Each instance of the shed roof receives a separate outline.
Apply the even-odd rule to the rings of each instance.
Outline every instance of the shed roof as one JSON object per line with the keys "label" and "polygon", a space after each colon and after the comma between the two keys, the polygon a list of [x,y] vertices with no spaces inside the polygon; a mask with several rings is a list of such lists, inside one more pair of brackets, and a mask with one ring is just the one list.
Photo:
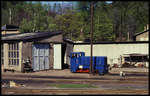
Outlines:
{"label": "shed roof", "polygon": [[5,40],[26,40],[39,38],[46,37],[48,37],[60,34],[63,32],[59,31],[57,32],[37,32],[27,33],[23,33],[12,35],[3,35],[2,38],[3,42]]}
{"label": "shed roof", "polygon": [[10,25],[6,24],[0,28],[2,29],[0,30],[18,30],[19,28],[19,26],[14,25]]}

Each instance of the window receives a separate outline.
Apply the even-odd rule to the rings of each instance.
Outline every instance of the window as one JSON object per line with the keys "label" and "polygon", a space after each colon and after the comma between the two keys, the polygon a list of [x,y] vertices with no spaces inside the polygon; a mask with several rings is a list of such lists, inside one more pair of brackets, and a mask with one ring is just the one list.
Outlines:
{"label": "window", "polygon": [[132,56],[128,57],[124,57],[125,59],[125,61],[130,62],[147,62],[148,60],[148,56]]}
{"label": "window", "polygon": [[8,50],[9,66],[10,65],[19,65],[19,44],[17,43],[9,43]]}
{"label": "window", "polygon": [[1,65],[4,64],[4,55],[3,48],[4,50],[3,45],[4,44],[1,44]]}
{"label": "window", "polygon": [[130,61],[130,57],[124,57],[125,61],[129,62]]}

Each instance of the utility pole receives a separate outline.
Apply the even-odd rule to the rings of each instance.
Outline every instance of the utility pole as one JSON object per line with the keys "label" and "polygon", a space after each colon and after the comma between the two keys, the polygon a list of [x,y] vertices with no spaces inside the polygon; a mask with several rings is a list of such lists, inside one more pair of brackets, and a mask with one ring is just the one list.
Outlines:
{"label": "utility pole", "polygon": [[93,67],[93,4],[92,0],[90,4],[91,14],[91,26],[90,30],[91,28],[90,35],[91,37],[90,38],[91,52],[90,65],[90,74],[94,75],[93,74],[93,70],[94,72]]}

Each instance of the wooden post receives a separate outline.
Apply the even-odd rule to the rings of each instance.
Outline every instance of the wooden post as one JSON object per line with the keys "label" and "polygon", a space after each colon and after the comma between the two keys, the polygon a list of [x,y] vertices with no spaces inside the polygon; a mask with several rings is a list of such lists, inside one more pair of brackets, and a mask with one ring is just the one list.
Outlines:
{"label": "wooden post", "polygon": [[90,3],[91,13],[91,33],[90,31],[91,38],[90,42],[91,46],[91,52],[90,65],[90,74],[93,74],[93,70],[94,72],[93,68],[92,64],[93,66],[93,58],[92,60],[93,54],[93,2]]}

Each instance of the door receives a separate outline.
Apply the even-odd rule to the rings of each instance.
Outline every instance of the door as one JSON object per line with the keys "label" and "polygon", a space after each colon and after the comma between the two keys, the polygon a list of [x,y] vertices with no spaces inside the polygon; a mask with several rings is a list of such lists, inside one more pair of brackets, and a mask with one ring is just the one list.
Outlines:
{"label": "door", "polygon": [[49,69],[49,44],[34,44],[33,47],[33,64],[32,68],[33,66],[33,71],[38,71],[42,70]]}

